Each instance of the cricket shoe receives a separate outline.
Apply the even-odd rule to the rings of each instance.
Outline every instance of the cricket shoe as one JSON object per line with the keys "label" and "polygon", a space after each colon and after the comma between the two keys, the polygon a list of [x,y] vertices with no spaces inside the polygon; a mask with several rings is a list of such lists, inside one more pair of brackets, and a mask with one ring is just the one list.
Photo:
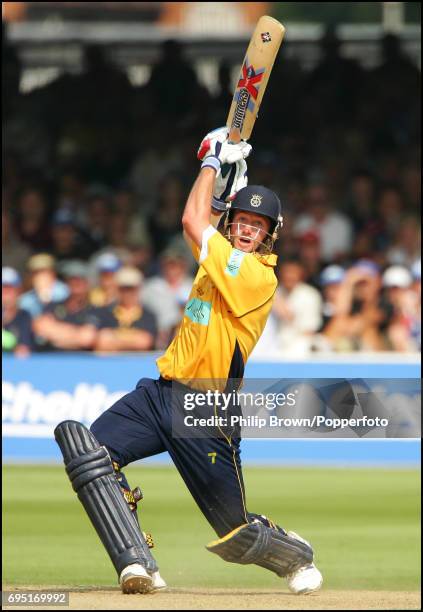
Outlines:
{"label": "cricket shoe", "polygon": [[[286,576],[288,587],[290,591],[296,594],[308,594],[316,591],[320,589],[324,578],[313,562],[300,568]],[[290,531],[288,535],[309,545],[309,543],[294,532]]]}
{"label": "cricket shoe", "polygon": [[167,588],[167,584],[161,576],[159,572],[160,571],[156,571],[151,574],[152,582],[152,584],[149,590],[149,592],[153,593],[159,591],[164,590]]}
{"label": "cricket shoe", "polygon": [[120,575],[120,583],[123,594],[147,593],[151,591],[153,584],[153,578],[141,564],[136,563],[129,565],[123,569]]}

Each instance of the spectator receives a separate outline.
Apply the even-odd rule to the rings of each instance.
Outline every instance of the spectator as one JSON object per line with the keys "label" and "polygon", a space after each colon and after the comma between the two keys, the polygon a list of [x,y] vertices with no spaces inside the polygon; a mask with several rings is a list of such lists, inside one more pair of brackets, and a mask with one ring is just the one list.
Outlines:
{"label": "spectator", "polygon": [[163,348],[167,345],[176,326],[180,321],[192,287],[193,279],[189,273],[192,257],[183,245],[174,245],[164,250],[160,258],[160,275],[154,276],[146,281],[143,291],[144,303],[157,317],[159,333],[157,341],[157,348]]}
{"label": "spectator", "polygon": [[359,232],[367,228],[369,224],[374,218],[376,210],[376,204],[375,183],[373,175],[369,172],[365,170],[357,170],[352,177],[350,185],[350,191],[346,208],[349,216],[353,221],[355,231]]}
{"label": "spectator", "polygon": [[118,293],[118,301],[116,305],[96,310],[96,325],[99,330],[96,345],[96,350],[103,351],[142,351],[154,349],[157,333],[156,317],[148,309],[143,307],[140,295],[143,279],[141,272],[135,268],[126,266],[121,268],[117,273]]}
{"label": "spectator", "polygon": [[161,181],[159,191],[157,206],[155,213],[150,217],[149,226],[153,244],[157,255],[170,244],[171,240],[182,233],[182,226],[181,221],[184,202],[183,186],[180,178],[176,175],[171,174],[167,176]]}
{"label": "spectator", "polygon": [[353,232],[350,220],[342,214],[331,210],[327,189],[324,183],[314,183],[308,187],[306,196],[307,212],[300,216],[294,226],[294,231],[298,237],[307,232],[313,231],[319,236],[321,248],[321,253],[323,261],[335,261],[339,260],[349,252],[352,246]]}
{"label": "spectator", "polygon": [[66,209],[60,209],[53,215],[52,226],[52,253],[58,261],[81,259],[87,259],[92,251],[90,246],[87,241],[78,230],[76,218],[72,212]]}
{"label": "spectator", "polygon": [[44,194],[38,188],[32,187],[28,187],[23,190],[18,197],[16,205],[17,211],[15,222],[15,230],[18,237],[23,242],[30,248],[35,251],[41,251],[48,250],[51,246],[51,237],[50,228],[48,222],[48,206]]}
{"label": "spectator", "polygon": [[318,288],[319,288],[319,280],[321,268],[321,252],[320,239],[316,232],[311,230],[299,236],[298,245],[298,255],[304,270],[304,281]]}
{"label": "spectator", "polygon": [[421,171],[420,166],[416,163],[410,163],[403,169],[402,183],[402,187],[409,207],[419,211],[421,200]]}
{"label": "spectator", "polygon": [[377,202],[377,216],[366,229],[370,229],[374,237],[376,246],[381,251],[385,251],[392,242],[400,224],[402,218],[404,214],[405,204],[401,191],[394,185],[386,185],[380,190]]}
{"label": "spectator", "polygon": [[40,253],[31,257],[28,262],[28,269],[31,274],[31,278],[32,288],[21,296],[19,304],[22,309],[27,311],[34,318],[40,315],[49,304],[63,301],[69,296],[69,290],[67,285],[57,279],[55,268],[55,260],[51,255],[44,253]]}
{"label": "spectator", "polygon": [[220,62],[218,69],[218,90],[213,99],[213,125],[222,125],[227,113],[227,109],[230,107],[233,96],[233,90],[231,80],[231,74],[230,65],[225,59]]}
{"label": "spectator", "polygon": [[86,186],[82,175],[78,168],[71,165],[69,165],[61,169],[59,180],[57,202],[57,209],[66,208],[77,214],[79,214],[81,206],[83,205]]}
{"label": "spectator", "polygon": [[129,227],[128,236],[129,243],[133,246],[144,246],[148,248],[150,247],[150,240],[144,216],[135,211],[135,198],[133,193],[130,188],[125,185],[121,185],[114,195],[114,210],[116,214],[121,215],[127,219]]}
{"label": "spectator", "polygon": [[199,87],[196,74],[192,67],[183,57],[183,48],[177,40],[168,40],[163,43],[161,56],[152,71],[148,86],[152,93],[154,106],[160,115],[176,120],[188,114],[192,108],[196,108],[195,101],[199,91]]}
{"label": "spectator", "polygon": [[400,266],[391,266],[384,272],[383,279],[383,286],[387,293],[387,299],[393,309],[393,314],[387,328],[387,337],[391,348],[396,351],[403,352],[409,352],[419,350],[418,339],[420,327],[420,319],[419,315],[420,311],[417,297],[412,289],[413,277],[407,268]]}
{"label": "spectator", "polygon": [[188,300],[194,279],[189,272],[194,262],[191,254],[183,240],[174,240],[172,244],[162,253],[160,258],[161,274],[163,278],[173,295],[176,302],[182,313]]}
{"label": "spectator", "polygon": [[26,270],[27,262],[32,252],[30,248],[23,242],[19,238],[15,233],[11,224],[10,213],[4,206],[2,209],[2,265],[14,268],[22,276]]}
{"label": "spectator", "polygon": [[278,325],[276,342],[279,348],[291,355],[306,355],[311,349],[314,335],[321,326],[322,316],[322,300],[318,291],[313,287],[303,282],[304,274],[304,266],[297,260],[293,259],[283,263],[279,272],[279,284],[271,314],[276,318]]}
{"label": "spectator", "polygon": [[113,305],[117,302],[118,296],[118,287],[116,279],[116,273],[122,266],[120,259],[110,252],[105,252],[97,258],[95,264],[98,277],[98,284],[90,291],[90,303],[96,307],[101,307]]}
{"label": "spectator", "polygon": [[120,212],[115,212],[112,217],[111,223],[108,236],[108,246],[94,255],[98,256],[105,252],[112,252],[126,265],[147,269],[151,258],[151,251],[148,245],[142,242],[142,236],[134,236],[131,224],[131,219],[127,215]]}
{"label": "spectator", "polygon": [[107,235],[110,227],[112,208],[108,192],[104,187],[101,191],[99,187],[92,187],[89,192],[86,204],[86,208],[85,231],[92,245],[92,252],[99,250],[107,245]]}
{"label": "spectator", "polygon": [[333,264],[327,267],[323,270],[320,276],[320,283],[323,294],[323,305],[322,312],[323,316],[322,325],[322,329],[324,329],[331,319],[338,314],[338,309],[339,297],[342,283],[345,277],[345,270],[341,266]]}
{"label": "spectator", "polygon": [[125,214],[119,213],[114,213],[110,220],[110,224],[108,230],[108,237],[107,241],[110,246],[115,249],[119,249],[128,248],[129,240],[130,222],[128,218]]}
{"label": "spectator", "polygon": [[283,216],[283,239],[276,241],[276,252],[280,261],[284,261],[286,259],[290,259],[298,255],[299,242],[297,237],[295,236],[293,228],[294,224],[294,216],[289,210],[285,210]]}
{"label": "spectator", "polygon": [[130,265],[137,268],[143,272],[143,274],[152,276],[157,268],[157,261],[153,257],[152,249],[148,240],[148,244],[139,243],[139,239],[134,243],[131,241],[133,240],[130,236],[129,241],[129,259]]}
{"label": "spectator", "polygon": [[14,269],[10,267],[2,267],[2,350],[5,352],[13,352],[16,356],[23,357],[29,355],[33,348],[33,336],[31,326],[31,317],[26,311],[19,308],[18,300],[22,284],[21,278],[18,272]]}
{"label": "spectator", "polygon": [[421,229],[419,220],[413,216],[408,216],[402,219],[396,233],[393,244],[387,254],[387,259],[389,263],[394,265],[411,266],[420,255],[421,245]]}
{"label": "spectator", "polygon": [[381,301],[381,280],[378,266],[370,261],[363,260],[354,265],[346,274],[338,292],[336,313],[325,326],[323,333],[329,340],[333,349],[339,351],[367,350],[372,351],[383,350],[384,346],[382,331],[386,325],[389,314]]}
{"label": "spectator", "polygon": [[158,138],[156,132],[154,144],[149,145],[144,152],[134,160],[130,171],[129,180],[130,185],[136,195],[142,202],[143,211],[149,216],[153,215],[157,208],[157,195],[160,189],[161,182],[169,173],[182,170],[183,166],[181,160],[181,155],[180,150],[169,146],[164,133],[162,139]]}
{"label": "spectator", "polygon": [[334,122],[348,119],[354,114],[359,96],[360,86],[363,82],[363,70],[356,60],[345,56],[341,52],[341,42],[337,35],[334,27],[330,26],[320,41],[321,58],[318,64],[307,76],[307,97],[311,102],[318,98],[321,103],[314,111],[320,121]]}
{"label": "spectator", "polygon": [[97,331],[91,317],[92,311],[88,298],[89,293],[88,270],[85,263],[76,260],[67,262],[63,267],[63,276],[66,280],[69,292],[67,299],[61,302],[49,304],[41,315],[34,320],[33,325],[39,350],[87,350],[93,347]]}

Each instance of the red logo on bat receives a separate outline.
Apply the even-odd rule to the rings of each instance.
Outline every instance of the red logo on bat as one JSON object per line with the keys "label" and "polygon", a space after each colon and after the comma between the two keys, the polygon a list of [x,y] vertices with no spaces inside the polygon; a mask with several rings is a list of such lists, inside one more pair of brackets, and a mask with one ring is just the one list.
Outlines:
{"label": "red logo on bat", "polygon": [[256,72],[252,65],[248,65],[248,61],[247,58],[242,67],[242,76],[239,81],[237,87],[246,89],[253,99],[256,100],[258,95],[258,89],[255,85],[259,84],[262,79],[264,73],[264,69],[261,69]]}

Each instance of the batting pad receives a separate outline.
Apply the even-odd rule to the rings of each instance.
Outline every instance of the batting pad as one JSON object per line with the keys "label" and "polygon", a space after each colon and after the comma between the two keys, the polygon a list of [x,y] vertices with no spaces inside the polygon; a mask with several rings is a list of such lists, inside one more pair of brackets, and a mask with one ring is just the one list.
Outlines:
{"label": "batting pad", "polygon": [[313,558],[313,549],[306,543],[295,539],[263,524],[262,522],[256,520],[251,523],[244,524],[232,531],[224,537],[214,541],[207,545],[207,549],[229,562],[243,564],[256,564],[270,570],[283,577],[312,562]]}
{"label": "batting pad", "polygon": [[122,570],[130,564],[139,563],[150,573],[158,570],[157,564],[151,553],[125,500],[120,486],[117,481],[110,457],[106,448],[100,445],[92,433],[81,423],[74,421],[64,421],[57,426],[54,432],[55,438],[61,450],[68,475],[72,485],[107,551],[119,576]]}

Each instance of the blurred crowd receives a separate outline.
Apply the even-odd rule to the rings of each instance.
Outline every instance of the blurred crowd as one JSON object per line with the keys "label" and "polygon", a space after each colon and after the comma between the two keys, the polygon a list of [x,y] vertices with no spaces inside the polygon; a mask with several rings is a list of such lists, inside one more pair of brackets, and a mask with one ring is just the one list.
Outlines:
{"label": "blurred crowd", "polygon": [[[230,65],[223,61],[219,69],[219,90],[213,95],[202,85],[178,42],[167,41],[146,85],[137,88],[99,47],[87,47],[82,74],[63,73],[51,83],[23,95],[19,88],[21,69],[19,56],[3,39],[2,342],[3,349],[19,355],[53,350],[139,351],[165,348],[181,319],[195,272],[195,263],[181,236],[181,217],[187,194],[199,168],[195,150],[206,132],[225,123],[231,97]],[[275,190],[282,199],[284,224],[278,245],[278,286],[273,310],[255,354],[305,355],[317,351],[420,351],[421,342],[420,305],[420,72],[403,52],[399,40],[390,34],[380,41],[380,65],[371,71],[343,56],[339,41],[330,30],[320,44],[320,62],[310,71],[305,71],[294,58],[279,56],[253,137],[249,171],[250,184],[263,184]]]}

